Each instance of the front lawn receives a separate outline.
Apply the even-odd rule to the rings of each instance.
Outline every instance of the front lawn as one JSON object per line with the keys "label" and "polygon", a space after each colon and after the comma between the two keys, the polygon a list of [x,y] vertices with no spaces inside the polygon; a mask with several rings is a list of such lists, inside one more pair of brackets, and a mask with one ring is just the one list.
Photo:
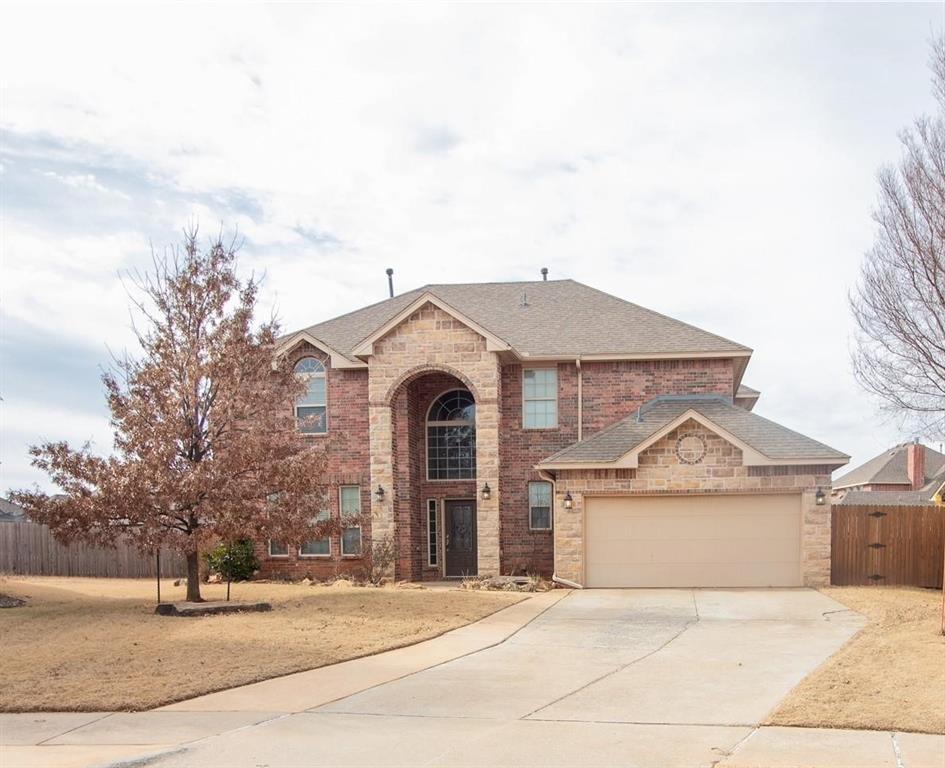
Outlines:
{"label": "front lawn", "polygon": [[[232,599],[250,601],[265,600],[273,603],[273,612],[194,618],[154,616],[154,580],[33,577],[0,578],[0,593],[27,599],[26,606],[0,609],[0,636],[2,643],[0,711],[90,711],[147,709],[198,695],[329,664],[421,641],[484,617],[523,598],[519,594],[453,590],[311,586],[294,584],[256,583],[233,584]],[[162,598],[183,601],[185,587],[162,581]],[[203,585],[204,599],[223,599],[226,585]]]}
{"label": "front lawn", "polygon": [[778,725],[945,733],[945,638],[940,633],[942,592],[914,588],[854,587],[833,587],[822,590],[828,596],[867,617],[870,623],[832,657],[797,686],[771,717],[770,723]]}

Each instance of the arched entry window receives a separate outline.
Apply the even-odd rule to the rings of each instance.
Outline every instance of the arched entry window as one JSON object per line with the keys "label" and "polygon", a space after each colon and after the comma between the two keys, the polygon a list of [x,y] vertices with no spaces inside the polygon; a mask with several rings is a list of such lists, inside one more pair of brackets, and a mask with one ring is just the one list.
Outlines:
{"label": "arched entry window", "polygon": [[298,426],[300,431],[307,434],[322,434],[327,432],[327,399],[325,369],[323,364],[315,358],[303,358],[296,363],[294,370],[295,374],[305,382],[307,387],[305,392],[297,402],[295,407]]}
{"label": "arched entry window", "polygon": [[475,479],[476,475],[475,417],[475,402],[470,392],[463,390],[452,390],[439,396],[431,406],[427,416],[427,474],[429,480]]}

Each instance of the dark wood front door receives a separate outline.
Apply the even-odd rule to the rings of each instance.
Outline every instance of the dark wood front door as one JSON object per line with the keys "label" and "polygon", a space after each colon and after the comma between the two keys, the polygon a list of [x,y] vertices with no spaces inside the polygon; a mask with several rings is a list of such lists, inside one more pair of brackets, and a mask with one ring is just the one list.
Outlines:
{"label": "dark wood front door", "polygon": [[455,500],[445,502],[445,576],[475,575],[477,571],[477,542],[476,519],[476,504],[474,500]]}

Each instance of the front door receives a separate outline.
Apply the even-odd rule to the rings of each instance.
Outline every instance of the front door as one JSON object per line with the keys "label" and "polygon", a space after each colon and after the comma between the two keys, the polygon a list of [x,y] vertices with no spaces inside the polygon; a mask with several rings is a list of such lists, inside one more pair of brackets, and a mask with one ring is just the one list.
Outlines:
{"label": "front door", "polygon": [[457,576],[476,575],[477,569],[476,504],[474,500],[454,500],[445,502],[445,576]]}

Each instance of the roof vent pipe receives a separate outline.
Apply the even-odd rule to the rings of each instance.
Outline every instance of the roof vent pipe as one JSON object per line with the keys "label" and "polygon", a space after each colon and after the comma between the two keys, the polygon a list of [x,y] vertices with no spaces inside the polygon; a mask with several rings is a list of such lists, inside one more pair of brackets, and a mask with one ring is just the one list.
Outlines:
{"label": "roof vent pipe", "polygon": [[394,296],[393,277],[393,268],[387,268],[386,273],[388,277],[389,295],[391,298]]}
{"label": "roof vent pipe", "polygon": [[540,269],[543,281],[547,281],[548,272],[548,268],[547,267],[542,267],[541,270]]}

